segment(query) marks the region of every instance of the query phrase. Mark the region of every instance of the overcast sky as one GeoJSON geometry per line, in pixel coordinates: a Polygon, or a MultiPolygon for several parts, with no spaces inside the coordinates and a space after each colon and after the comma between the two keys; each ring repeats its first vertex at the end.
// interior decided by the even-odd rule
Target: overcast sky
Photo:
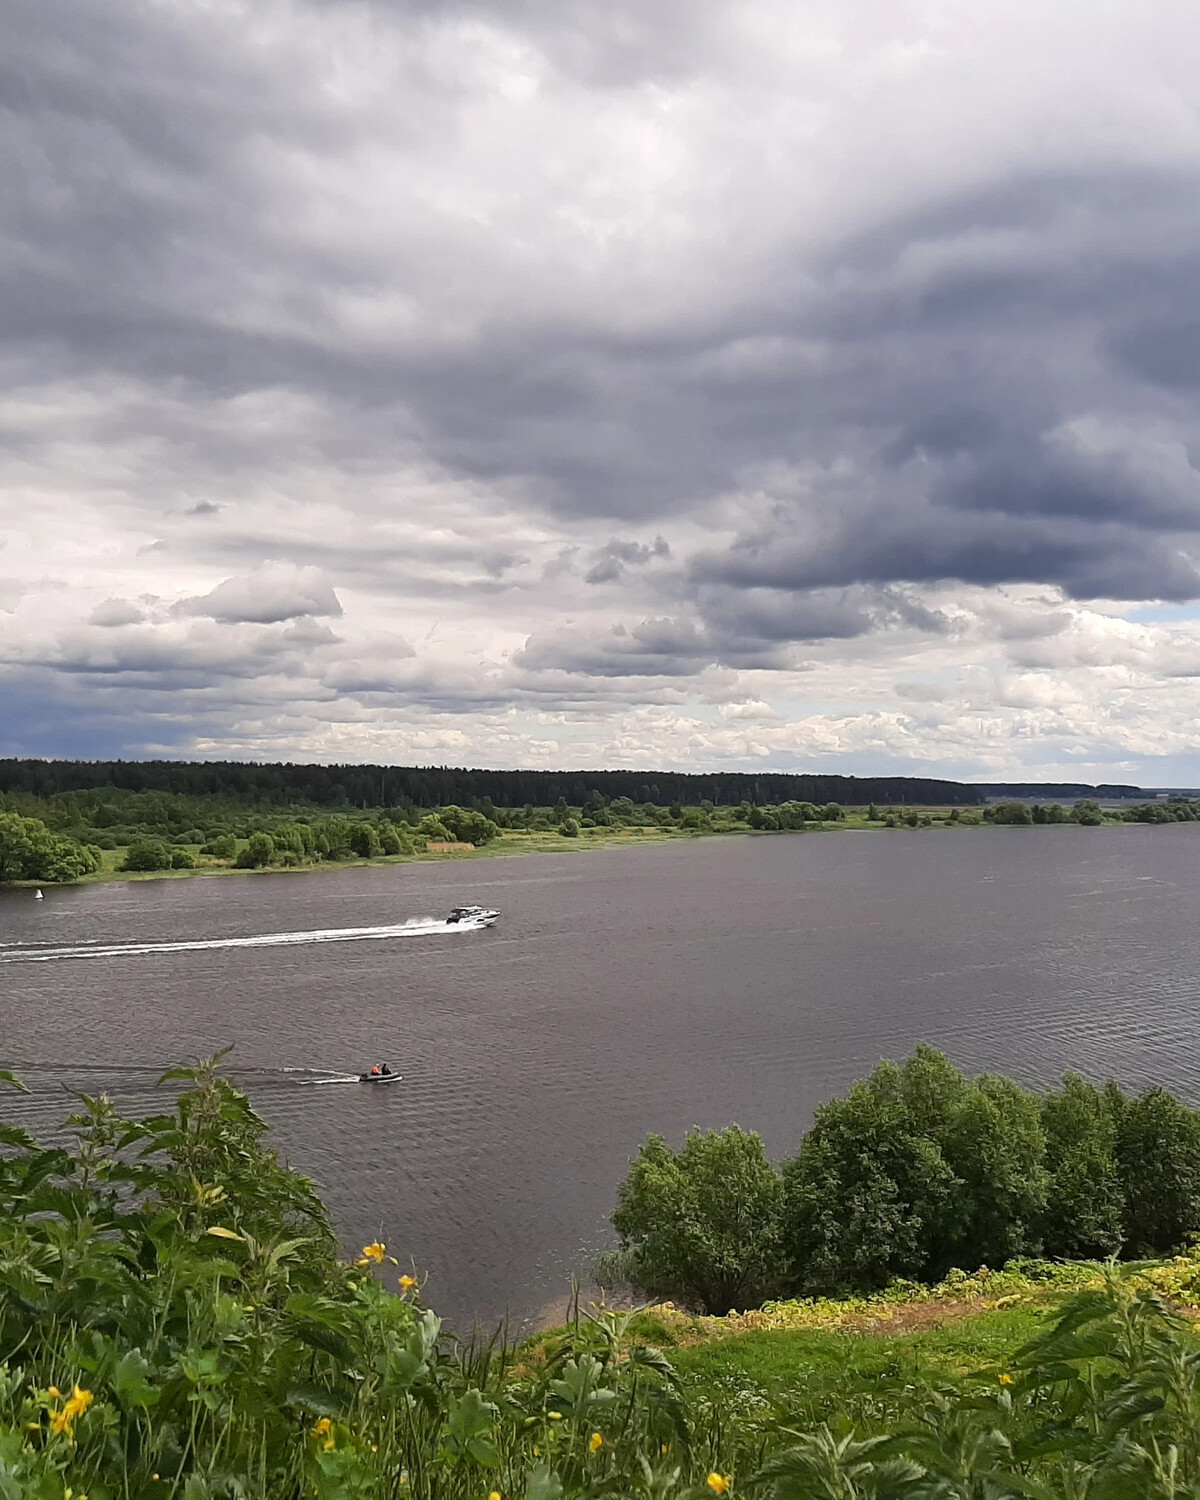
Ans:
{"type": "Polygon", "coordinates": [[[967,776],[1200,783],[1200,19],[1191,0],[803,0],[245,0],[7,0],[0,60],[0,753],[368,760],[479,765],[896,770],[967,776]]]}

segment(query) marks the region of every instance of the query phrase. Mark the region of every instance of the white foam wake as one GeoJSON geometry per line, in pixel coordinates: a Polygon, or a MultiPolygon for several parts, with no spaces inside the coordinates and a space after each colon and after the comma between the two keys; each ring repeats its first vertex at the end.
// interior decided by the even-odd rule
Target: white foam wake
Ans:
{"type": "Polygon", "coordinates": [[[113,958],[244,948],[254,948],[340,942],[373,941],[480,930],[483,924],[469,922],[449,923],[442,919],[420,918],[396,924],[367,927],[330,929],[262,934],[252,936],[152,942],[108,944],[93,943],[70,946],[39,948],[20,946],[0,947],[0,963],[50,962],[74,959],[113,958]]]}

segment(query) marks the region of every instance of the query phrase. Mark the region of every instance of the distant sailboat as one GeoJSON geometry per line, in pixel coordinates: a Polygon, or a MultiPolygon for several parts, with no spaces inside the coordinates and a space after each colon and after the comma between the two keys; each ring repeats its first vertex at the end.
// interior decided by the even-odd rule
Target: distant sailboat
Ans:
{"type": "Polygon", "coordinates": [[[44,896],[42,891],[40,888],[35,891],[35,900],[43,900],[44,896]]]}

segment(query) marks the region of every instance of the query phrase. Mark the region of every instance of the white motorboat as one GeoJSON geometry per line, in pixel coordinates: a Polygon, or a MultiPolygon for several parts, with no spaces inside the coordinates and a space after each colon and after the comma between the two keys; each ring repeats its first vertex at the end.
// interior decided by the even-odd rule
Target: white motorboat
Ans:
{"type": "Polygon", "coordinates": [[[455,907],[446,919],[448,924],[475,927],[489,927],[494,925],[499,915],[499,911],[477,906],[455,907]]]}

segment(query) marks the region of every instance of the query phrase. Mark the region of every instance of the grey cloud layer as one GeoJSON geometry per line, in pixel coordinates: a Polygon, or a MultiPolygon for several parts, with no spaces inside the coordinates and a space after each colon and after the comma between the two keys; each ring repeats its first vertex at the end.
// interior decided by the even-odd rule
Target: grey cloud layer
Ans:
{"type": "Polygon", "coordinates": [[[37,624],[24,575],[6,585],[15,623],[0,645],[28,693],[31,673],[179,684],[257,680],[268,703],[290,672],[303,700],[456,712],[665,701],[684,679],[807,671],[814,642],[852,658],[879,637],[937,650],[955,631],[929,590],[1043,585],[1072,600],[1187,601],[1200,597],[1200,354],[1200,151],[1195,84],[1180,63],[1200,25],[1174,0],[1151,23],[1067,5],[814,4],[801,15],[777,4],[397,0],[358,8],[305,0],[148,6],[123,0],[91,13],[61,0],[15,0],[0,57],[0,369],[10,396],[0,411],[14,509],[36,473],[112,524],[130,576],[104,574],[70,630],[37,624]]]}

